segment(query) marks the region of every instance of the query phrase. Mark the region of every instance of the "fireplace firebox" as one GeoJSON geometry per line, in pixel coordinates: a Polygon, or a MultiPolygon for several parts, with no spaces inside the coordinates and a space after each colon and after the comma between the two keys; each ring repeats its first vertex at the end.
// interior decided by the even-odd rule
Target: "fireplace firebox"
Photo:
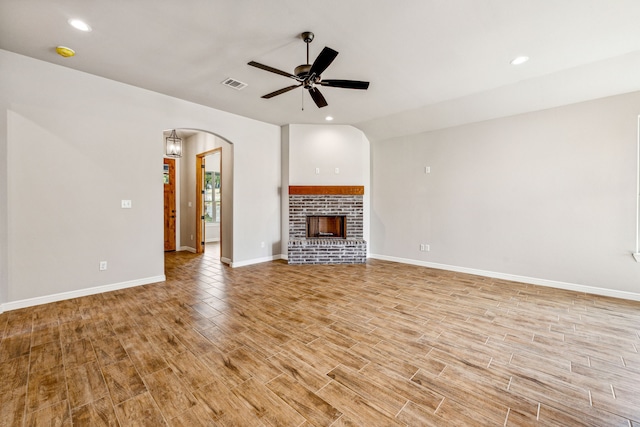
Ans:
{"type": "Polygon", "coordinates": [[[345,216],[330,215],[332,216],[307,216],[306,237],[309,238],[337,238],[346,239],[346,220],[345,216]]]}

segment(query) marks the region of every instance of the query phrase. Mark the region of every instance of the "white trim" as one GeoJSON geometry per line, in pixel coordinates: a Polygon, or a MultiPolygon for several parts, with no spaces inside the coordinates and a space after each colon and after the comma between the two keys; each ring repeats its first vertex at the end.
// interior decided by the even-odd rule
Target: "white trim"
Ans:
{"type": "Polygon", "coordinates": [[[9,311],[34,306],[96,294],[149,284],[167,281],[165,275],[146,278],[123,282],[83,289],[27,299],[4,303],[0,307],[0,311],[9,311]]]}
{"type": "Polygon", "coordinates": [[[178,249],[180,251],[187,251],[192,253],[196,253],[196,249],[191,247],[185,246],[183,246],[178,249]]]}
{"type": "Polygon", "coordinates": [[[282,259],[282,255],[272,255],[274,256],[266,257],[238,262],[231,262],[230,265],[232,268],[241,267],[267,262],[276,261],[274,260],[282,259]]]}
{"type": "Polygon", "coordinates": [[[438,269],[464,273],[530,284],[593,294],[630,300],[640,301],[640,293],[635,293],[595,287],[545,279],[535,278],[505,273],[501,273],[476,269],[422,261],[375,254],[371,254],[371,258],[438,269]]]}
{"type": "Polygon", "coordinates": [[[634,253],[632,254],[636,261],[636,262],[640,262],[640,252],[638,253],[634,253]]]}
{"type": "Polygon", "coordinates": [[[226,257],[221,257],[220,260],[222,263],[229,265],[232,265],[232,263],[231,259],[230,259],[226,257]]]}

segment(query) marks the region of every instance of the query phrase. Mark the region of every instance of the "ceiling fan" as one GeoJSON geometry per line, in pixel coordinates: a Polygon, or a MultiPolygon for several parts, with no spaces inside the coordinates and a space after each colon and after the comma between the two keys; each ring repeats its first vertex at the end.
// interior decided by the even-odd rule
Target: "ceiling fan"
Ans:
{"type": "Polygon", "coordinates": [[[316,86],[322,86],[342,88],[367,90],[369,82],[362,81],[329,79],[323,80],[321,75],[333,61],[339,53],[328,47],[324,48],[312,64],[309,64],[309,46],[315,35],[311,32],[302,32],[301,37],[307,46],[307,59],[306,63],[296,67],[293,74],[253,61],[249,62],[248,65],[252,66],[296,80],[298,84],[286,87],[262,96],[262,98],[269,99],[300,87],[307,89],[318,108],[324,107],[328,105],[327,101],[316,86]]]}

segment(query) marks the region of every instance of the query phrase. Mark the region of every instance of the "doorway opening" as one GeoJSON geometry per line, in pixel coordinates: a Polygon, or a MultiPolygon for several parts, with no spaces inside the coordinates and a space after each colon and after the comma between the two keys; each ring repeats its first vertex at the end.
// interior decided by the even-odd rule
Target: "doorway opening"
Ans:
{"type": "MultiPolygon", "coordinates": [[[[175,210],[175,251],[184,251],[201,254],[206,252],[207,258],[216,257],[218,261],[230,265],[233,261],[233,157],[234,147],[232,143],[224,138],[208,131],[190,128],[176,128],[176,133],[183,141],[182,157],[174,159],[175,167],[175,210]],[[203,191],[207,190],[207,183],[211,183],[211,200],[207,200],[206,207],[203,191]],[[219,165],[215,170],[203,170],[202,165],[207,169],[212,165],[219,165]],[[208,233],[207,227],[217,229],[212,233],[208,233]],[[205,215],[205,225],[201,223],[205,215]],[[220,197],[216,201],[216,192],[220,197]],[[206,157],[217,154],[217,157],[206,157]],[[203,174],[207,182],[202,180],[203,174]],[[204,172],[210,172],[207,176],[204,172]]],[[[163,132],[163,137],[167,137],[172,129],[163,132]]]]}
{"type": "Polygon", "coordinates": [[[223,245],[222,236],[222,193],[223,189],[222,174],[222,146],[196,155],[196,233],[196,253],[203,253],[207,250],[217,249],[218,253],[221,254],[223,245]],[[208,244],[218,242],[218,245],[208,244]]]}

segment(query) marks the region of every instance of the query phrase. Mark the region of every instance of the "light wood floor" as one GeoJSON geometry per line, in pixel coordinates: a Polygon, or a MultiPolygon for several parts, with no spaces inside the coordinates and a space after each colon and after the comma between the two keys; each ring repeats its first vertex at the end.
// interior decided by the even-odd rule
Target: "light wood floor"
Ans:
{"type": "Polygon", "coordinates": [[[43,425],[307,426],[544,425],[640,426],[640,303],[373,260],[364,265],[332,266],[290,266],[281,261],[234,269],[222,266],[211,251],[203,257],[188,253],[170,253],[166,255],[167,282],[8,312],[0,315],[0,426],[43,425]]]}

